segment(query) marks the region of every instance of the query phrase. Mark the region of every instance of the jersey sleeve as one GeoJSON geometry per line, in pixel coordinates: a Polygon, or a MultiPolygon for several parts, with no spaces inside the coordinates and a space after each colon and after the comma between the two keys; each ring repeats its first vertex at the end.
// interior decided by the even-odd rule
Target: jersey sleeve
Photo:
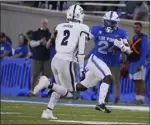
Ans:
{"type": "Polygon", "coordinates": [[[95,37],[97,34],[96,35],[97,31],[97,26],[93,26],[92,28],[91,26],[91,32],[90,30],[91,36],[90,34],[91,39],[94,38],[95,38],[95,37]]]}
{"type": "Polygon", "coordinates": [[[82,28],[80,36],[81,36],[82,33],[85,33],[87,37],[87,40],[91,39],[90,38],[90,29],[87,25],[83,25],[83,28],[82,28]]]}
{"type": "Polygon", "coordinates": [[[87,25],[83,25],[83,27],[81,31],[79,40],[78,51],[78,55],[77,55],[80,68],[81,70],[84,66],[84,62],[85,52],[84,54],[85,48],[85,44],[89,39],[89,27],[87,25]]]}
{"type": "Polygon", "coordinates": [[[124,39],[128,39],[128,33],[124,28],[121,33],[121,38],[124,39]]]}
{"type": "Polygon", "coordinates": [[[144,65],[146,61],[148,52],[148,40],[147,35],[144,35],[142,38],[141,50],[140,61],[141,64],[144,65]]]}

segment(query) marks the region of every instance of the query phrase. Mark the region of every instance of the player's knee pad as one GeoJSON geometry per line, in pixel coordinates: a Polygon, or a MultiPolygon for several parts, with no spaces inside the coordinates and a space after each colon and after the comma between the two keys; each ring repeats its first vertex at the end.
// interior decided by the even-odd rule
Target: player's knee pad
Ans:
{"type": "Polygon", "coordinates": [[[80,83],[77,83],[76,86],[76,91],[84,91],[88,89],[80,83]]]}
{"type": "Polygon", "coordinates": [[[111,84],[113,81],[113,77],[110,75],[106,76],[103,80],[103,82],[108,83],[106,84],[111,84]]]}

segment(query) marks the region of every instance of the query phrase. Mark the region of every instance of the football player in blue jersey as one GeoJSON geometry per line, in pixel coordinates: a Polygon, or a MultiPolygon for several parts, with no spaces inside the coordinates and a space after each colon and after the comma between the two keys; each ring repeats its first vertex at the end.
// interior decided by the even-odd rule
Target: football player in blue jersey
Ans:
{"type": "Polygon", "coordinates": [[[95,86],[99,81],[102,81],[102,83],[100,87],[100,91],[99,100],[98,104],[96,108],[106,113],[110,113],[110,110],[106,108],[105,104],[105,100],[108,90],[110,83],[114,82],[113,81],[112,75],[110,70],[109,67],[114,65],[120,66],[120,56],[121,52],[119,48],[119,52],[116,46],[115,48],[114,41],[116,40],[121,41],[118,39],[122,39],[121,42],[128,44],[127,39],[127,35],[126,31],[122,28],[118,27],[118,23],[120,20],[119,15],[116,13],[118,12],[110,11],[103,16],[103,21],[104,25],[96,25],[91,28],[91,38],[95,39],[94,40],[95,45],[93,50],[91,51],[92,53],[88,61],[88,63],[86,67],[89,71],[86,74],[86,78],[80,83],[76,85],[76,87],[78,91],[85,90],[88,88],[95,86]]]}
{"type": "MultiPolygon", "coordinates": [[[[96,25],[91,28],[91,31],[92,37],[94,40],[95,45],[94,47],[88,55],[89,57],[91,54],[95,54],[96,56],[97,57],[105,62],[110,69],[113,74],[112,76],[114,80],[114,92],[115,102],[117,102],[119,98],[119,91],[120,73],[120,59],[121,51],[117,51],[115,47],[114,48],[114,43],[113,43],[115,39],[121,38],[125,41],[127,42],[127,33],[124,28],[118,27],[118,23],[120,20],[118,13],[113,11],[110,11],[104,15],[103,18],[104,25],[96,25]],[[116,77],[115,75],[116,73],[116,77]]],[[[101,85],[100,88],[100,92],[98,100],[98,104],[96,107],[97,110],[100,110],[100,104],[102,104],[101,89],[101,85]]]]}

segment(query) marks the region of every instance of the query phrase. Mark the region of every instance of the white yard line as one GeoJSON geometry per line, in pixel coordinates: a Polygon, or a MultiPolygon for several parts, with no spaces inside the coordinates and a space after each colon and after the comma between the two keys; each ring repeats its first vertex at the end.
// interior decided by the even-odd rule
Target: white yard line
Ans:
{"type": "Polygon", "coordinates": [[[15,112],[0,112],[0,114],[21,114],[23,113],[15,112]]]}
{"type": "MultiPolygon", "coordinates": [[[[108,124],[106,125],[114,124],[118,124],[122,125],[127,124],[127,125],[132,124],[146,124],[144,123],[138,123],[122,122],[105,122],[101,121],[103,122],[97,121],[83,121],[67,120],[52,120],[55,122],[69,123],[73,123],[86,124],[94,124],[99,125],[104,124],[102,125],[108,124]]],[[[137,106],[122,106],[116,105],[118,106],[112,105],[108,105],[107,107],[114,109],[130,110],[138,111],[142,111],[149,112],[149,107],[137,106]]],[[[2,98],[1,102],[6,102],[21,103],[26,103],[41,104],[48,104],[44,102],[29,101],[13,100],[5,100],[5,99],[3,100],[2,98]]],[[[59,105],[69,106],[80,107],[95,107],[95,105],[81,104],[60,104],[62,103],[58,104],[59,105]]],[[[22,113],[14,112],[0,112],[2,114],[20,114],[22,113]]]]}
{"type": "MultiPolygon", "coordinates": [[[[149,112],[149,107],[141,106],[125,106],[121,105],[123,106],[119,105],[108,105],[106,106],[112,109],[128,110],[135,111],[142,111],[149,112]]],[[[34,101],[28,101],[14,100],[9,100],[1,99],[1,102],[6,102],[21,103],[27,103],[42,104],[48,104],[44,102],[40,102],[36,101],[38,102],[34,101]]],[[[57,105],[71,106],[78,107],[95,107],[95,105],[81,104],[68,104],[58,103],[57,105]]]]}
{"type": "Polygon", "coordinates": [[[107,122],[93,121],[81,121],[67,120],[50,120],[53,121],[57,122],[70,123],[74,123],[87,124],[93,124],[94,125],[94,124],[98,125],[103,124],[104,125],[105,124],[109,125],[110,124],[119,124],[123,125],[128,124],[128,125],[133,124],[138,124],[136,125],[141,124],[146,124],[144,123],[135,123],[121,122],[107,122]]]}

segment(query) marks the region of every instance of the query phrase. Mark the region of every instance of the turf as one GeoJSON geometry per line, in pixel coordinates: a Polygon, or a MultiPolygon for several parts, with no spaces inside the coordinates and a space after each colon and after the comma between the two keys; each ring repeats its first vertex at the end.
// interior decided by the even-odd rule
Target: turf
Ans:
{"type": "MultiPolygon", "coordinates": [[[[8,99],[23,100],[36,100],[48,102],[49,100],[49,98],[44,98],[32,96],[33,97],[19,96],[15,97],[17,96],[1,96],[1,99],[8,99]]],[[[65,99],[61,98],[63,99],[59,99],[59,102],[74,103],[89,104],[95,104],[98,102],[95,100],[91,100],[93,101],[87,100],[81,100],[69,99],[65,99]]],[[[131,106],[137,106],[135,104],[129,103],[120,103],[116,104],[117,105],[126,105],[124,104],[131,106]]],[[[115,105],[113,102],[108,102],[109,105],[115,105]]],[[[150,106],[147,104],[143,104],[143,106],[148,106],[146,107],[150,106]]]]}
{"type": "MultiPolygon", "coordinates": [[[[127,122],[134,123],[132,122],[139,123],[145,123],[149,124],[149,112],[145,112],[122,110],[112,110],[112,113],[110,114],[105,114],[101,112],[97,111],[93,108],[87,107],[78,107],[68,106],[56,105],[55,109],[54,110],[54,115],[60,120],[67,120],[86,121],[94,121],[113,122],[127,122]]],[[[40,117],[42,112],[46,107],[47,106],[43,104],[39,104],[19,103],[15,103],[5,102],[1,102],[1,113],[3,112],[11,113],[13,114],[1,114],[1,124],[64,124],[62,123],[54,122],[53,120],[49,120],[41,119],[40,117]],[[14,114],[16,113],[21,113],[19,114],[14,114]]],[[[68,123],[63,123],[66,124],[68,123]]]]}

